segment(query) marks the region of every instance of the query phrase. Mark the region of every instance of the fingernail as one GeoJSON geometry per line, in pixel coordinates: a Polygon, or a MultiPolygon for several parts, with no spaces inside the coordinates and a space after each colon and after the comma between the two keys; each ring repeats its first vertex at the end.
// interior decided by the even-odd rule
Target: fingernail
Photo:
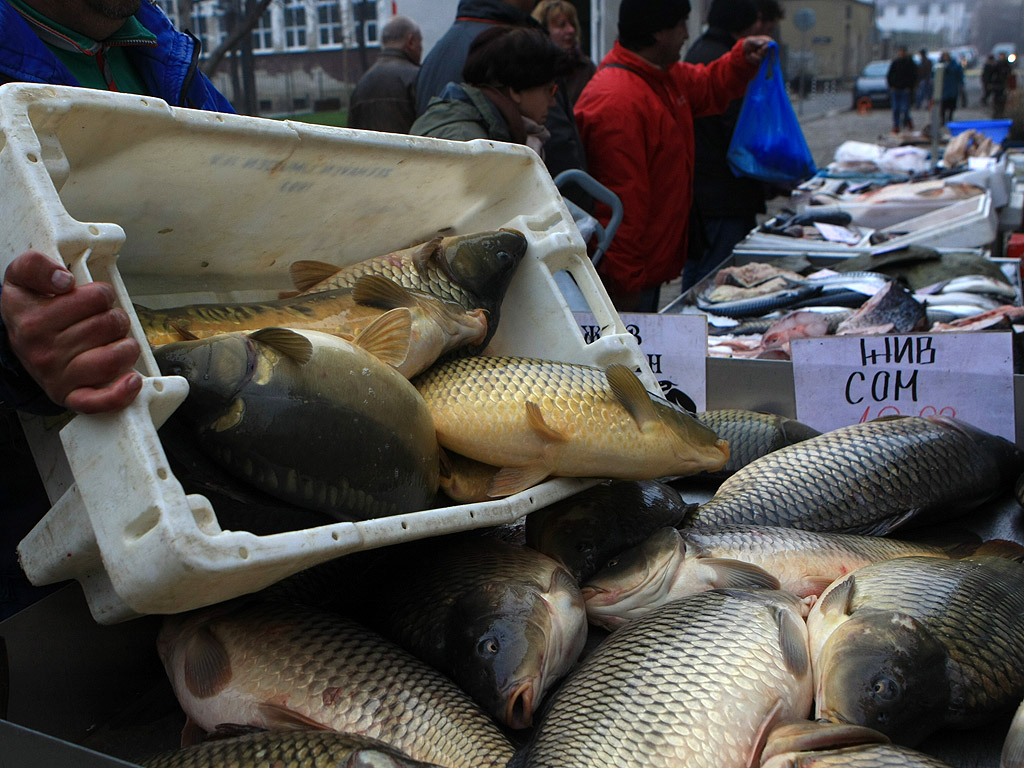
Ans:
{"type": "Polygon", "coordinates": [[[52,272],[51,281],[54,288],[60,291],[64,291],[71,286],[74,280],[73,276],[69,271],[59,269],[52,272]]]}
{"type": "Polygon", "coordinates": [[[138,372],[134,372],[128,379],[127,386],[129,390],[140,390],[142,385],[143,380],[142,376],[138,372]]]}

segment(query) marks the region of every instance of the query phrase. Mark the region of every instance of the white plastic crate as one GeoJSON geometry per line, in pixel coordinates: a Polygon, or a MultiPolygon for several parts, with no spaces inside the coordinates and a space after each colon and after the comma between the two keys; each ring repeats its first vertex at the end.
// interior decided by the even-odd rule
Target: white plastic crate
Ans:
{"type": "Polygon", "coordinates": [[[441,230],[456,234],[510,227],[523,232],[530,245],[506,295],[491,351],[601,366],[616,362],[636,367],[649,390],[660,391],[635,340],[626,330],[598,279],[569,213],[539,158],[527,148],[485,141],[460,143],[172,108],[160,99],[71,88],[11,83],[0,87],[0,198],[6,214],[0,228],[0,269],[30,247],[61,258],[80,281],[110,281],[144,350],[137,367],[145,378],[140,398],[123,413],[77,417],[58,431],[36,416],[22,419],[53,508],[18,547],[25,573],[38,585],[71,578],[81,581],[95,620],[109,624],[142,614],[179,612],[257,590],[299,570],[351,552],[444,533],[508,522],[588,486],[592,480],[556,479],[505,499],[265,536],[222,530],[206,497],[186,494],[171,471],[156,431],[188,393],[184,379],[161,376],[132,310],[132,302],[155,307],[193,302],[266,299],[289,287],[288,266],[297,259],[315,259],[345,265],[429,239],[441,230]],[[571,272],[604,333],[587,346],[552,275],[564,269],[571,272]]]}

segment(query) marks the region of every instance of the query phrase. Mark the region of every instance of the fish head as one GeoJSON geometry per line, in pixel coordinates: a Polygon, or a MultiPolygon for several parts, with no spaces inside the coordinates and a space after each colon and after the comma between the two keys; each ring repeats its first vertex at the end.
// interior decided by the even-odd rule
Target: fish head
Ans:
{"type": "Polygon", "coordinates": [[[446,274],[454,282],[481,300],[482,306],[495,312],[499,307],[513,276],[527,249],[527,241],[521,232],[511,228],[445,238],[442,242],[441,264],[446,274]]]}
{"type": "Polygon", "coordinates": [[[612,534],[606,527],[599,524],[602,499],[593,493],[584,491],[567,499],[531,513],[526,519],[526,537],[527,545],[553,559],[565,568],[578,583],[584,580],[598,570],[602,562],[612,553],[607,551],[608,541],[612,534]]]}
{"type": "Polygon", "coordinates": [[[536,710],[550,686],[577,660],[586,640],[586,621],[578,588],[564,569],[556,569],[552,585],[544,595],[537,587],[517,582],[492,582],[463,594],[453,606],[446,636],[446,646],[453,669],[452,675],[472,697],[501,722],[514,729],[530,727],[536,710]]]}
{"type": "Polygon", "coordinates": [[[671,438],[674,454],[680,470],[674,473],[681,476],[694,474],[704,471],[714,472],[722,468],[729,459],[730,450],[728,441],[719,438],[716,432],[703,424],[687,412],[659,398],[654,398],[653,402],[662,422],[671,438]]]}
{"type": "Polygon", "coordinates": [[[256,344],[245,335],[238,332],[213,336],[204,339],[169,343],[154,350],[154,356],[162,374],[183,376],[188,382],[190,407],[219,407],[225,402],[230,402],[252,378],[257,366],[256,344]]]}
{"type": "Polygon", "coordinates": [[[906,614],[877,610],[861,610],[835,629],[823,647],[815,669],[817,680],[816,710],[819,718],[869,727],[882,733],[901,745],[914,746],[939,726],[949,698],[949,684],[946,672],[947,652],[921,622],[906,614]]]}
{"type": "Polygon", "coordinates": [[[608,560],[603,567],[580,588],[589,620],[596,625],[612,630],[672,599],[675,580],[687,560],[686,547],[678,530],[666,527],[657,531],[641,544],[626,550],[608,560]]]}

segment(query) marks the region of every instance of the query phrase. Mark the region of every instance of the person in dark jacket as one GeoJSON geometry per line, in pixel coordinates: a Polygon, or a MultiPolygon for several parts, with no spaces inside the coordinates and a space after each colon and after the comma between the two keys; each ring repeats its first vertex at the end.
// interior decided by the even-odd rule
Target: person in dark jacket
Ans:
{"type": "MultiPolygon", "coordinates": [[[[50,507],[14,410],[43,414],[66,410],[92,413],[122,409],[136,398],[143,379],[133,368],[140,348],[130,336],[127,313],[113,307],[114,293],[108,284],[97,282],[77,286],[71,273],[47,255],[31,250],[15,258],[5,272],[0,295],[0,509],[0,618],[6,617],[50,591],[30,586],[16,561],[15,546],[50,507]]],[[[198,41],[176,30],[157,5],[139,0],[64,0],[60,4],[38,0],[0,0],[0,82],[32,82],[122,91],[156,96],[174,106],[234,112],[229,102],[198,69],[198,41]]],[[[155,167],[153,183],[158,183],[159,167],[155,167]]]]}
{"type": "Polygon", "coordinates": [[[917,65],[917,79],[915,103],[915,107],[919,109],[924,108],[928,108],[932,98],[933,82],[932,62],[927,55],[926,49],[922,48],[919,52],[920,59],[917,65]]]}
{"type": "Polygon", "coordinates": [[[471,45],[460,84],[450,83],[441,96],[432,99],[429,107],[412,125],[411,134],[463,141],[482,138],[528,145],[543,157],[543,144],[549,134],[543,125],[548,111],[555,103],[556,79],[564,75],[573,66],[569,54],[554,44],[542,30],[522,27],[496,26],[482,32],[471,45]]]}
{"type": "MultiPolygon", "coordinates": [[[[731,254],[733,247],[755,227],[757,214],[765,211],[763,183],[754,179],[738,177],[733,173],[727,161],[728,150],[743,101],[742,97],[732,101],[724,113],[694,119],[695,158],[690,233],[690,245],[682,276],[682,292],[686,291],[700,280],[731,254]]],[[[729,53],[739,40],[755,32],[760,15],[754,0],[713,0],[708,12],[708,28],[687,51],[683,61],[695,64],[707,64],[729,53]]]]}
{"type": "Polygon", "coordinates": [[[941,118],[943,124],[953,121],[955,110],[960,100],[964,85],[964,71],[958,60],[947,52],[942,52],[940,59],[944,66],[942,86],[941,118]]]}
{"type": "Polygon", "coordinates": [[[578,12],[569,0],[542,0],[533,11],[533,17],[539,21],[554,43],[568,52],[574,61],[573,69],[563,80],[559,87],[565,87],[568,102],[570,106],[574,105],[584,87],[596,70],[596,64],[580,49],[578,12]]]}
{"type": "Polygon", "coordinates": [[[980,77],[982,89],[982,94],[981,103],[987,105],[988,99],[992,92],[993,79],[996,65],[996,59],[993,54],[989,54],[983,66],[980,77]]]}
{"type": "Polygon", "coordinates": [[[913,125],[910,115],[910,101],[917,79],[917,67],[905,46],[900,46],[897,50],[897,55],[891,63],[887,73],[887,83],[890,91],[893,119],[893,133],[897,134],[903,128],[912,129],[913,125]]]}
{"type": "Polygon", "coordinates": [[[395,15],[382,28],[380,57],[361,77],[352,94],[349,105],[348,126],[352,128],[406,134],[416,118],[416,86],[423,45],[422,33],[417,23],[405,15],[395,15]]]}

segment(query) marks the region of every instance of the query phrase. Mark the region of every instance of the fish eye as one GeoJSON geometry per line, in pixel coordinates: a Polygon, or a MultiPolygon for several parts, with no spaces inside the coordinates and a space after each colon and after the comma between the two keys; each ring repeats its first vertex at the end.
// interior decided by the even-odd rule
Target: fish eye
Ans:
{"type": "Polygon", "coordinates": [[[619,563],[618,557],[613,557],[606,562],[605,567],[610,568],[617,566],[619,563]]]}
{"type": "Polygon", "coordinates": [[[492,656],[497,655],[500,650],[500,644],[495,638],[486,638],[478,644],[478,653],[482,656],[492,656]]]}
{"type": "Polygon", "coordinates": [[[899,685],[893,679],[882,677],[873,679],[871,686],[872,695],[880,699],[887,700],[893,700],[899,695],[900,691],[899,685]]]}

